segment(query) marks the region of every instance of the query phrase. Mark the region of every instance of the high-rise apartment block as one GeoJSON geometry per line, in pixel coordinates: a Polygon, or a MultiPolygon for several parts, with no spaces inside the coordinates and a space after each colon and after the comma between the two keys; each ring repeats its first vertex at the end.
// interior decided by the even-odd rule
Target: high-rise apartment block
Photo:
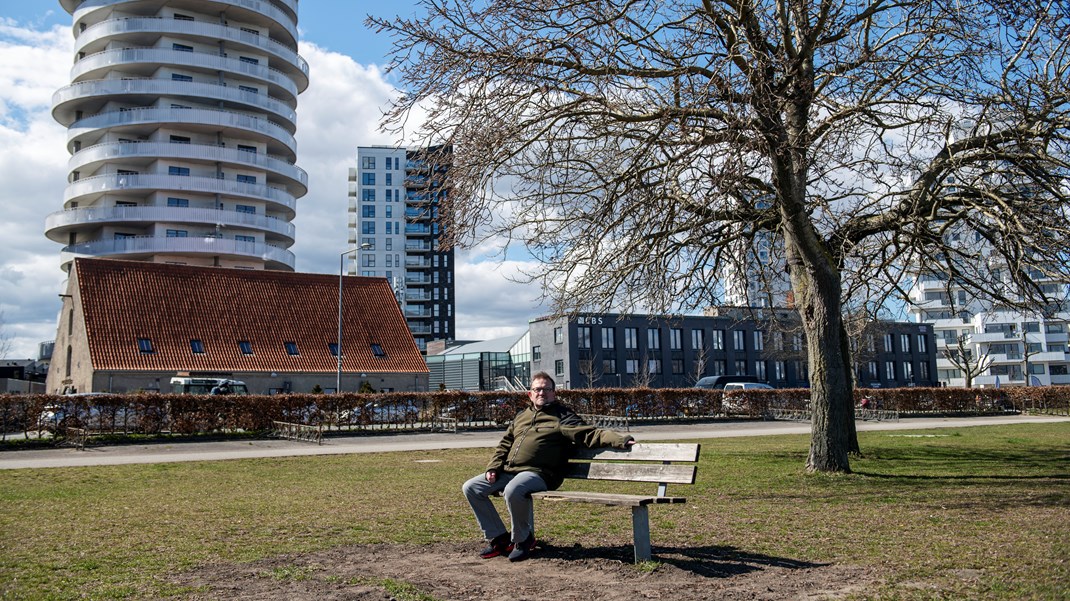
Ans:
{"type": "Polygon", "coordinates": [[[73,16],[75,51],[70,84],[53,95],[53,117],[68,129],[69,173],[63,209],[46,217],[46,236],[64,245],[61,264],[68,271],[74,256],[106,257],[207,266],[293,270],[296,203],[307,191],[307,174],[296,165],[296,98],[309,84],[308,65],[297,53],[297,0],[108,0],[59,0],[63,8],[73,16]]]}
{"type": "Polygon", "coordinates": [[[359,250],[349,257],[347,272],[352,275],[385,277],[393,288],[418,348],[425,353],[428,341],[455,338],[454,254],[452,248],[442,249],[439,211],[448,193],[441,180],[448,168],[449,148],[408,149],[380,146],[357,148],[357,168],[351,168],[349,176],[349,243],[359,250]]]}

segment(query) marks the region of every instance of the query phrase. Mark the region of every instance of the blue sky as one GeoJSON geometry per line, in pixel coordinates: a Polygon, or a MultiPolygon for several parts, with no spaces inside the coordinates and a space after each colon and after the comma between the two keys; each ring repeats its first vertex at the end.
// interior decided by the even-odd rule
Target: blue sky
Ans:
{"type": "MultiPolygon", "coordinates": [[[[68,83],[73,43],[69,16],[55,0],[0,0],[0,182],[0,208],[5,216],[0,222],[0,334],[10,347],[5,358],[35,358],[38,343],[54,339],[60,292],[65,282],[58,265],[61,246],[46,239],[43,232],[46,215],[61,209],[66,174],[65,130],[50,118],[51,94],[68,83]]],[[[369,31],[363,24],[366,14],[412,16],[419,8],[413,0],[392,0],[388,2],[304,0],[299,8],[300,54],[310,63],[311,86],[298,100],[298,164],[309,173],[310,193],[298,201],[297,242],[291,249],[296,255],[298,272],[337,273],[339,253],[347,248],[347,177],[358,146],[398,142],[377,130],[380,113],[397,91],[382,71],[392,41],[369,31]]],[[[461,251],[456,264],[458,339],[483,339],[522,333],[529,318],[544,313],[532,288],[510,282],[525,265],[516,259],[499,261],[490,247],[461,251]]]]}

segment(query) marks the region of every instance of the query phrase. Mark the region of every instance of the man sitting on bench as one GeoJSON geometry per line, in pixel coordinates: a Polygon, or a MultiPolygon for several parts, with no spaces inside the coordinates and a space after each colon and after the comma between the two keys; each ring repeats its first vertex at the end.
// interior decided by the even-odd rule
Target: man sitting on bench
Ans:
{"type": "Polygon", "coordinates": [[[509,561],[520,561],[527,558],[535,546],[532,493],[557,489],[562,483],[568,468],[568,461],[575,445],[587,448],[615,447],[625,448],[635,443],[634,438],[587,424],[571,409],[556,402],[554,379],[544,371],[533,375],[528,396],[532,404],[516,415],[496,449],[486,471],[468,480],[462,488],[489,546],[480,553],[484,560],[508,553],[509,561]],[[502,493],[510,515],[512,534],[506,529],[490,498],[497,493],[502,493]]]}

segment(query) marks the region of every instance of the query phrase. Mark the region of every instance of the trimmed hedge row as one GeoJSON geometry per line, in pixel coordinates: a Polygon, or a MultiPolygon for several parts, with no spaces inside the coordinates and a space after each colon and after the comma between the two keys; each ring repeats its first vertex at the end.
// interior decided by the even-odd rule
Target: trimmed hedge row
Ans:
{"type": "MultiPolygon", "coordinates": [[[[527,404],[525,392],[483,392],[437,391],[428,392],[256,395],[182,395],[149,393],[60,396],[54,395],[0,395],[0,424],[5,440],[22,434],[26,439],[45,429],[60,437],[67,427],[83,428],[99,434],[199,434],[223,431],[269,432],[274,421],[318,425],[327,430],[416,430],[433,428],[438,416],[452,417],[462,423],[490,426],[504,424],[527,404]]],[[[559,399],[580,413],[628,417],[634,419],[675,419],[683,417],[761,417],[771,409],[808,409],[809,389],[744,390],[728,392],[697,389],[582,389],[558,390],[559,399]]],[[[868,396],[874,408],[910,413],[1041,411],[1070,414],[1070,386],[991,389],[931,388],[856,389],[855,406],[868,396]]]]}

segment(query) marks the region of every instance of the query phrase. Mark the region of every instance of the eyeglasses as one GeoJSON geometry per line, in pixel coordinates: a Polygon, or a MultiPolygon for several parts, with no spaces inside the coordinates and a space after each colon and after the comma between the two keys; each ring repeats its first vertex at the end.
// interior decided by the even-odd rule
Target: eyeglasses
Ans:
{"type": "Polygon", "coordinates": [[[531,388],[530,391],[534,393],[543,393],[552,392],[554,388],[548,387],[538,387],[534,388],[531,388]]]}

